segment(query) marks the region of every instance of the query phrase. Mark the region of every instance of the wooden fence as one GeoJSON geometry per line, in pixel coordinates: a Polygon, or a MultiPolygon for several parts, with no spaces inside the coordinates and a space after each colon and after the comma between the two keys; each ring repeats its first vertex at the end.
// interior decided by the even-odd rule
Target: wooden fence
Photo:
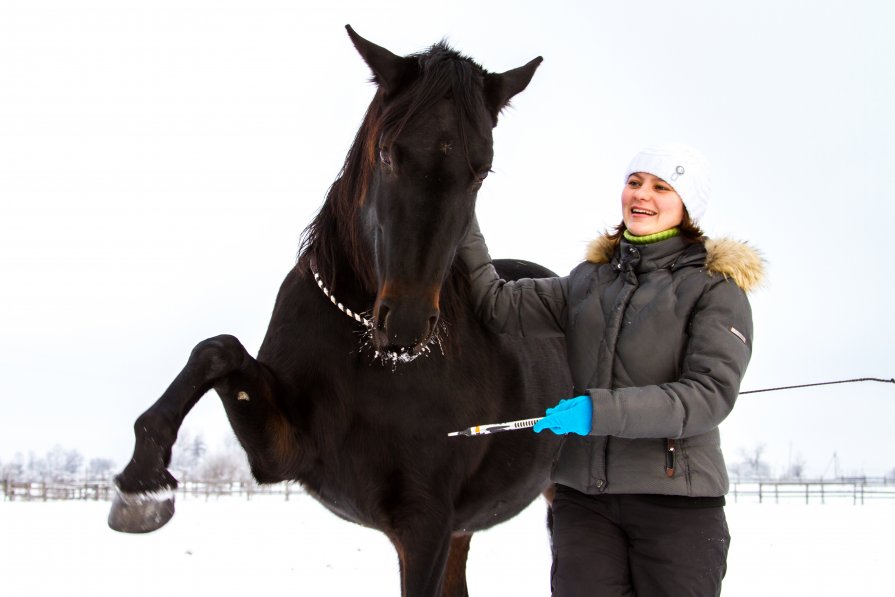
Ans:
{"type": "Polygon", "coordinates": [[[103,482],[68,483],[64,482],[20,482],[4,480],[2,485],[3,491],[3,500],[8,501],[16,500],[23,501],[83,500],[107,501],[112,499],[114,489],[110,483],[103,482]]]}
{"type": "MultiPolygon", "coordinates": [[[[807,504],[848,503],[859,505],[882,500],[895,500],[895,481],[881,478],[877,479],[863,478],[852,480],[826,480],[791,482],[775,481],[733,482],[727,497],[728,503],[803,503],[807,504]]],[[[116,491],[110,482],[16,482],[7,480],[2,482],[3,501],[33,501],[78,500],[110,501],[116,491]]],[[[305,493],[299,484],[287,483],[261,486],[253,482],[212,482],[188,481],[180,484],[176,492],[176,499],[216,499],[227,496],[243,498],[249,500],[258,495],[272,495],[279,496],[288,501],[290,497],[305,493]]]]}
{"type": "MultiPolygon", "coordinates": [[[[8,480],[2,482],[2,495],[4,501],[34,501],[79,500],[111,501],[116,490],[110,482],[88,482],[84,483],[64,482],[21,482],[8,480]]],[[[250,500],[257,495],[281,495],[287,502],[291,496],[305,493],[301,486],[291,483],[283,483],[262,486],[252,482],[211,482],[189,481],[180,483],[176,493],[176,500],[193,499],[215,499],[225,496],[234,496],[250,500]]]]}
{"type": "Polygon", "coordinates": [[[727,500],[734,503],[786,503],[799,502],[821,504],[850,502],[855,505],[863,505],[869,502],[884,500],[895,500],[895,482],[886,479],[870,480],[851,480],[788,482],[775,481],[743,482],[732,483],[727,500]]]}

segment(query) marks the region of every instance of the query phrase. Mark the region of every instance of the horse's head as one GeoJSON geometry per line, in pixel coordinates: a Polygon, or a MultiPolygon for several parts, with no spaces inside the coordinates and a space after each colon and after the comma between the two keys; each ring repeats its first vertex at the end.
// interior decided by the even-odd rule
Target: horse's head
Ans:
{"type": "Polygon", "coordinates": [[[458,247],[473,217],[477,193],[492,166],[492,130],[499,114],[513,96],[526,87],[542,59],[538,57],[522,67],[499,74],[489,72],[440,42],[424,53],[401,57],[360,37],[348,26],[347,30],[355,46],[372,71],[378,90],[355,144],[359,157],[367,166],[359,180],[359,221],[375,275],[376,295],[373,316],[373,342],[376,349],[411,355],[420,352],[433,337],[439,320],[441,292],[458,247]]]}

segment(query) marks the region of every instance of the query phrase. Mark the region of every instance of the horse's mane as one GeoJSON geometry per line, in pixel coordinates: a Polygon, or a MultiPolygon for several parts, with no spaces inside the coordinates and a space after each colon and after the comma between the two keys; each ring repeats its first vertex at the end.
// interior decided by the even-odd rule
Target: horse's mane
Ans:
{"type": "MultiPolygon", "coordinates": [[[[465,152],[467,149],[467,128],[477,122],[475,115],[484,114],[483,80],[487,72],[471,59],[457,52],[441,41],[425,51],[408,57],[415,60],[415,69],[408,73],[407,80],[387,97],[382,87],[377,90],[347,155],[341,172],[329,189],[324,203],[315,218],[303,233],[299,250],[299,264],[307,269],[308,261],[313,258],[318,272],[329,284],[336,286],[336,267],[350,267],[364,288],[375,293],[376,281],[370,247],[365,242],[359,213],[378,157],[377,150],[380,138],[388,145],[416,115],[430,109],[441,99],[452,96],[457,112],[458,131],[465,152]]],[[[448,279],[442,297],[455,294],[451,289],[457,285],[448,279]]],[[[450,278],[457,278],[456,265],[450,278]]],[[[489,121],[484,125],[490,127],[494,124],[489,121]]]]}

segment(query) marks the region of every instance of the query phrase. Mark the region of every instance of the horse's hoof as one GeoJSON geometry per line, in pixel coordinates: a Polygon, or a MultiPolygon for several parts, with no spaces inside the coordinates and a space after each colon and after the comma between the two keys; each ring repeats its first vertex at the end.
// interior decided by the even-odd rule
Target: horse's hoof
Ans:
{"type": "Polygon", "coordinates": [[[168,489],[160,492],[139,494],[117,492],[113,501],[108,519],[108,526],[115,531],[130,533],[146,533],[154,531],[165,525],[174,516],[174,493],[168,489]]]}

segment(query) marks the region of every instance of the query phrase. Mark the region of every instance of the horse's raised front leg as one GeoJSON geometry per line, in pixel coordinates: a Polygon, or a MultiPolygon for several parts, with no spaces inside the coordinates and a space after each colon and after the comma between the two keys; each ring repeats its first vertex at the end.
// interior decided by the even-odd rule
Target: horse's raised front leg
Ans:
{"type": "Polygon", "coordinates": [[[270,417],[279,418],[272,400],[274,380],[267,370],[250,356],[236,338],[224,335],[203,341],[194,348],[186,365],[163,394],[135,423],[135,447],[133,457],[122,473],[115,478],[118,494],[113,502],[108,522],[113,530],[135,533],[150,532],[166,524],[174,514],[174,491],[178,482],[167,470],[178,431],[186,415],[208,390],[215,388],[220,395],[237,435],[244,444],[243,435],[261,435],[270,417]]]}

